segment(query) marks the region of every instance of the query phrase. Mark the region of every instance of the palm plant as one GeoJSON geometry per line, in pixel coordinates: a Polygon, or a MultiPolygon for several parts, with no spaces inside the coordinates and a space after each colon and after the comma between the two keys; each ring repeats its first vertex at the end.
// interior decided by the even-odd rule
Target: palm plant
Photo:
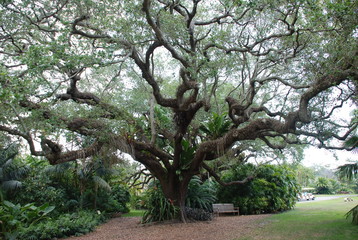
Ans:
{"type": "Polygon", "coordinates": [[[52,179],[57,181],[63,185],[73,185],[73,187],[79,190],[79,202],[80,208],[84,207],[82,206],[91,204],[94,209],[98,208],[97,207],[97,201],[99,189],[108,192],[112,191],[107,179],[112,173],[113,175],[113,170],[106,167],[104,163],[99,158],[95,158],[85,162],[73,164],[71,163],[64,163],[52,166],[47,166],[44,172],[47,176],[51,176],[52,179]],[[88,200],[91,199],[92,204],[84,200],[88,200]]]}
{"type": "Polygon", "coordinates": [[[186,200],[186,206],[192,208],[198,208],[203,209],[210,212],[212,211],[212,205],[216,200],[216,187],[215,187],[213,182],[207,181],[203,184],[202,182],[198,176],[194,176],[191,180],[189,184],[186,200]]]}
{"type": "Polygon", "coordinates": [[[345,178],[349,180],[350,181],[354,179],[357,176],[358,172],[358,162],[355,163],[347,164],[340,166],[339,166],[337,171],[339,175],[339,177],[343,179],[345,178]]]}
{"type": "Polygon", "coordinates": [[[82,208],[84,194],[86,190],[90,190],[93,198],[93,208],[97,209],[97,201],[99,188],[109,192],[111,191],[111,187],[105,178],[112,174],[112,170],[105,167],[101,159],[93,159],[92,161],[85,164],[81,167],[77,169],[77,177],[79,181],[79,184],[81,196],[80,203],[82,208]]]}
{"type": "Polygon", "coordinates": [[[329,194],[331,193],[330,184],[328,178],[323,177],[319,177],[317,180],[316,185],[316,190],[318,194],[329,194]]]}
{"type": "MultiPolygon", "coordinates": [[[[340,166],[339,166],[337,171],[340,178],[345,178],[351,181],[352,180],[357,178],[358,176],[358,160],[357,162],[340,166]]],[[[346,218],[352,216],[352,223],[357,224],[358,226],[358,205],[356,206],[346,213],[346,218]]],[[[345,141],[345,146],[349,147],[353,147],[356,150],[358,146],[358,136],[356,135],[355,135],[345,141]]]]}
{"type": "Polygon", "coordinates": [[[223,136],[228,130],[231,126],[232,124],[227,117],[226,113],[220,115],[216,113],[213,113],[212,118],[207,122],[202,123],[200,127],[200,129],[207,137],[211,139],[215,139],[223,136]]]}
{"type": "MultiPolygon", "coordinates": [[[[355,163],[350,164],[346,164],[344,165],[339,167],[338,172],[340,176],[340,177],[344,177],[351,180],[358,177],[358,161],[355,163]]],[[[352,217],[352,223],[357,224],[358,226],[358,205],[354,207],[349,211],[345,214],[346,218],[352,217]]]]}
{"type": "MultiPolygon", "coordinates": [[[[340,177],[341,178],[345,178],[351,181],[352,180],[357,178],[358,176],[358,160],[357,162],[349,164],[344,164],[346,165],[339,166],[337,171],[340,177]]],[[[357,206],[350,210],[346,215],[346,217],[349,217],[351,214],[353,218],[352,221],[356,224],[358,224],[358,204],[357,206]]]]}
{"type": "Polygon", "coordinates": [[[18,149],[16,145],[12,144],[7,147],[2,149],[0,149],[0,186],[1,184],[0,193],[0,199],[3,200],[3,195],[5,191],[14,190],[21,187],[21,183],[20,179],[25,176],[28,172],[28,167],[24,166],[20,166],[14,162],[14,158],[18,153],[18,149]]]}

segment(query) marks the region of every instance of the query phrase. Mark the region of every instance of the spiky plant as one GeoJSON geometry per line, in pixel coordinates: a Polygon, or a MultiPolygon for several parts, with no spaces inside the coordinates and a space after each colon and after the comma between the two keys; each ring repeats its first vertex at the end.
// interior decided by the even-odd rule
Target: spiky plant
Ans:
{"type": "Polygon", "coordinates": [[[207,181],[203,183],[198,176],[194,176],[191,180],[188,189],[188,191],[186,199],[186,206],[190,208],[197,208],[205,210],[211,212],[212,210],[212,205],[216,200],[216,189],[213,182],[207,181]]]}

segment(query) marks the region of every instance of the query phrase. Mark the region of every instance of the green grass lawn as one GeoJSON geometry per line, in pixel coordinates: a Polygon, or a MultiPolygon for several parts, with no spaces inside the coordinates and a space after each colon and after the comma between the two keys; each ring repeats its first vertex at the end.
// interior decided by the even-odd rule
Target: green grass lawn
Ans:
{"type": "Polygon", "coordinates": [[[314,201],[297,204],[295,210],[273,215],[259,222],[259,227],[251,232],[249,236],[243,237],[236,240],[239,240],[293,240],[297,239],[304,240],[313,240],[317,239],[324,240],[358,240],[358,226],[345,219],[344,214],[358,204],[358,197],[354,197],[354,202],[344,202],[342,198],[331,200],[315,202],[314,201]]]}
{"type": "Polygon", "coordinates": [[[135,210],[131,209],[130,212],[123,214],[122,217],[142,217],[145,211],[146,210],[135,210]]]}

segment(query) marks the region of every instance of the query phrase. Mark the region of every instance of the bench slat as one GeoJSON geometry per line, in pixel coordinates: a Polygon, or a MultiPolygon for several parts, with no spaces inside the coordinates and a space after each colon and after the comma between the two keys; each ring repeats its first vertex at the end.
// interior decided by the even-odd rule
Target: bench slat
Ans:
{"type": "Polygon", "coordinates": [[[214,213],[218,213],[216,214],[220,215],[220,213],[237,213],[239,216],[239,208],[233,207],[235,206],[231,203],[218,203],[216,204],[212,204],[214,213]]]}

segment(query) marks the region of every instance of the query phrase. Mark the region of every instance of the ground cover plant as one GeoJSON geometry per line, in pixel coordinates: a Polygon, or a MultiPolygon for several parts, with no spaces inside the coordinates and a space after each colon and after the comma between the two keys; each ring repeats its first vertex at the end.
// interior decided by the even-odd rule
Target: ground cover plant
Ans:
{"type": "Polygon", "coordinates": [[[353,240],[357,239],[358,233],[358,228],[344,217],[345,213],[356,204],[358,197],[353,197],[354,201],[352,202],[344,202],[343,198],[331,200],[315,202],[305,202],[297,204],[294,210],[289,211],[282,213],[273,215],[259,224],[260,227],[253,230],[252,235],[237,239],[238,240],[253,240],[257,239],[278,240],[284,240],[288,239],[297,240],[301,239],[322,240],[336,240],[338,239],[353,240]]]}

